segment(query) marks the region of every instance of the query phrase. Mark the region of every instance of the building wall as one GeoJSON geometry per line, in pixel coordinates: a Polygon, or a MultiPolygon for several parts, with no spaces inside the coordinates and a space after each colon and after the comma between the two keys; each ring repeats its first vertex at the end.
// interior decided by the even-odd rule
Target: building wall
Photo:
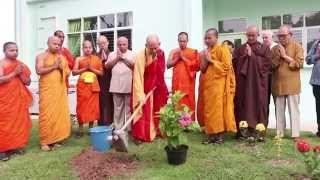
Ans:
{"type": "MultiPolygon", "coordinates": [[[[262,16],[266,16],[281,15],[287,13],[303,13],[313,11],[320,11],[320,0],[310,0],[306,1],[296,0],[243,0],[203,0],[204,17],[203,15],[204,30],[210,27],[214,27],[218,28],[218,21],[235,18],[248,18],[248,25],[258,25],[261,29],[262,25],[262,16]]],[[[311,86],[309,84],[309,80],[312,68],[311,66],[306,66],[301,73],[302,88],[300,109],[301,107],[301,123],[302,129],[307,130],[316,131],[316,121],[315,104],[311,86]]],[[[220,37],[221,41],[225,39],[241,38],[245,41],[245,37],[244,33],[233,33],[231,34],[221,34],[220,37]]],[[[274,107],[271,103],[270,122],[270,127],[275,127],[274,107]]],[[[289,118],[287,118],[287,128],[290,124],[289,118]]],[[[306,48],[306,42],[304,42],[304,48],[306,48]]],[[[306,41],[305,37],[302,41],[306,41]]]]}
{"type": "MultiPolygon", "coordinates": [[[[160,1],[154,0],[141,0],[137,1],[127,0],[55,0],[22,0],[20,6],[22,12],[20,32],[21,36],[19,39],[22,45],[22,58],[26,59],[30,67],[34,67],[34,59],[39,50],[36,43],[46,42],[46,37],[39,37],[38,31],[41,18],[45,18],[56,17],[56,28],[67,32],[68,23],[68,19],[73,19],[81,17],[87,17],[107,14],[112,13],[131,11],[133,12],[133,51],[137,52],[140,49],[144,47],[146,36],[151,33],[157,33],[161,40],[161,46],[168,55],[170,49],[177,47],[177,33],[181,31],[186,31],[196,35],[190,37],[190,46],[197,47],[202,46],[201,34],[202,30],[202,1],[197,2],[190,0],[174,0],[176,1],[164,0],[160,1]],[[191,26],[190,21],[197,23],[197,26],[191,26]]],[[[171,72],[169,70],[166,75],[170,76],[171,72]]],[[[36,79],[34,72],[33,79],[36,79]]],[[[52,32],[56,29],[52,29],[52,32]]]]}

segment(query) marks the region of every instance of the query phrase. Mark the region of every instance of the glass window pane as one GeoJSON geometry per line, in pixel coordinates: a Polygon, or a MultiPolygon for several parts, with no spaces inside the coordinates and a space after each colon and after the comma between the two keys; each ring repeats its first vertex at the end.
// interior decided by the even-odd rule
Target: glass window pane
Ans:
{"type": "Polygon", "coordinates": [[[241,46],[242,42],[242,40],[240,39],[234,39],[234,42],[235,48],[239,48],[241,46]]]}
{"type": "Polygon", "coordinates": [[[220,34],[221,33],[227,33],[240,32],[244,32],[246,30],[247,26],[247,20],[243,18],[239,18],[241,19],[235,19],[219,21],[218,23],[219,29],[220,34]]]}
{"type": "Polygon", "coordinates": [[[68,30],[70,33],[79,32],[81,31],[81,19],[77,19],[73,20],[69,20],[68,23],[68,30]]]}
{"type": "Polygon", "coordinates": [[[132,31],[131,29],[128,29],[124,30],[118,30],[117,33],[117,37],[123,36],[127,38],[128,40],[128,47],[131,51],[132,49],[132,31]]]}
{"type": "Polygon", "coordinates": [[[132,26],[133,22],[131,21],[133,21],[132,12],[127,12],[123,13],[118,13],[117,16],[117,27],[121,27],[132,26]]]}
{"type": "Polygon", "coordinates": [[[114,51],[114,32],[112,31],[107,31],[105,32],[101,32],[100,35],[102,35],[106,36],[109,42],[109,49],[110,51],[114,51]]]}
{"type": "Polygon", "coordinates": [[[303,25],[303,21],[304,19],[302,14],[287,14],[283,15],[283,24],[290,25],[293,27],[302,27],[303,25]]]}
{"type": "Polygon", "coordinates": [[[320,25],[320,11],[318,12],[312,12],[306,13],[306,26],[315,26],[320,25]]]}
{"type": "Polygon", "coordinates": [[[110,15],[106,15],[100,16],[100,25],[101,29],[112,28],[116,27],[114,26],[115,22],[114,23],[115,19],[114,14],[108,14],[110,15]]]}
{"type": "Polygon", "coordinates": [[[292,30],[292,34],[293,36],[292,37],[302,45],[302,30],[292,30]]]}
{"type": "Polygon", "coordinates": [[[281,25],[281,16],[265,16],[267,17],[262,17],[262,29],[278,29],[281,25]]]}
{"type": "Polygon", "coordinates": [[[97,29],[97,17],[91,17],[87,18],[84,18],[84,31],[95,30],[97,29]]]}
{"type": "Polygon", "coordinates": [[[68,36],[68,47],[74,56],[76,57],[80,56],[80,45],[81,43],[80,34],[71,34],[69,35],[68,36]]]}
{"type": "Polygon", "coordinates": [[[91,42],[93,46],[94,52],[96,52],[97,46],[96,44],[97,40],[97,34],[95,33],[84,33],[83,36],[83,40],[87,40],[91,41],[91,42]]]}
{"type": "Polygon", "coordinates": [[[307,51],[308,53],[312,45],[316,40],[320,38],[320,28],[311,28],[313,29],[308,29],[307,32],[307,51]]]}

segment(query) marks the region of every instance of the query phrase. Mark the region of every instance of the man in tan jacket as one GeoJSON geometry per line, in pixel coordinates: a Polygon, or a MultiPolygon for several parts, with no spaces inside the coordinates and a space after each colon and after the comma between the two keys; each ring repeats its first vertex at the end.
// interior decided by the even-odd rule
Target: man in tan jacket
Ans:
{"type": "Polygon", "coordinates": [[[287,103],[289,110],[292,133],[291,137],[295,140],[300,136],[300,125],[299,96],[301,90],[300,69],[303,68],[303,59],[304,59],[302,46],[296,41],[292,37],[292,32],[290,26],[285,25],[280,27],[277,35],[279,40],[279,45],[275,46],[272,50],[272,67],[273,71],[272,76],[272,93],[275,98],[276,113],[277,127],[277,135],[283,137],[286,126],[285,109],[287,103]]]}

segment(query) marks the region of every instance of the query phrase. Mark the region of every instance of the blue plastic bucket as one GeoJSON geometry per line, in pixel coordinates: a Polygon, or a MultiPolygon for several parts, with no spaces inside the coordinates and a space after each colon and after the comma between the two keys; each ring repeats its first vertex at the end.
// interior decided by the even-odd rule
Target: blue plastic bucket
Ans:
{"type": "Polygon", "coordinates": [[[104,152],[110,149],[111,147],[111,142],[106,139],[108,139],[107,137],[112,135],[112,128],[107,126],[98,126],[90,129],[91,142],[93,146],[94,150],[101,152],[104,152]]]}

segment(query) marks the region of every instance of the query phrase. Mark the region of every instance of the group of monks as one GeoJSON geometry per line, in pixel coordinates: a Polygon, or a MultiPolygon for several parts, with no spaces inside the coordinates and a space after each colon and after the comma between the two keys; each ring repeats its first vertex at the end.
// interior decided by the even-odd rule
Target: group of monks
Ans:
{"type": "MultiPolygon", "coordinates": [[[[215,28],[211,28],[206,31],[204,37],[205,50],[199,51],[188,47],[188,34],[184,32],[179,33],[177,38],[179,47],[171,51],[166,62],[164,52],[160,47],[160,41],[157,35],[153,34],[146,37],[145,47],[134,55],[128,48],[128,39],[120,36],[117,41],[117,49],[113,52],[108,51],[108,39],[104,36],[98,37],[97,42],[100,51],[94,53],[92,42],[85,40],[82,45],[83,55],[74,59],[68,48],[63,48],[64,34],[60,29],[47,39],[48,49],[36,57],[36,72],[39,76],[39,126],[40,148],[44,151],[49,151],[56,147],[60,147],[71,134],[71,127],[70,114],[68,106],[68,78],[70,74],[78,76],[77,89],[77,105],[76,110],[79,129],[76,136],[81,138],[84,134],[84,124],[89,124],[90,129],[96,120],[100,126],[112,126],[116,129],[122,128],[133,112],[138,111],[126,132],[130,132],[136,143],[153,141],[157,136],[161,137],[157,113],[167,102],[169,94],[165,81],[164,75],[166,68],[173,68],[172,83],[172,93],[180,91],[185,94],[180,103],[188,106],[192,112],[192,119],[198,122],[206,135],[203,144],[219,144],[224,142],[224,132],[238,132],[236,138],[243,136],[239,131],[239,122],[244,121],[248,123],[249,137],[255,137],[257,124],[261,124],[267,127],[268,122],[271,82],[270,75],[278,62],[272,60],[273,55],[270,47],[263,43],[258,42],[259,31],[256,26],[249,26],[246,33],[248,41],[235,50],[225,45],[218,44],[218,32],[215,28]],[[195,99],[195,93],[196,75],[200,71],[198,102],[195,99]],[[148,93],[152,93],[151,98],[145,99],[148,93]]],[[[11,154],[21,154],[28,141],[31,122],[28,109],[32,102],[32,96],[26,86],[30,85],[30,71],[24,63],[18,60],[18,49],[15,42],[4,43],[3,50],[5,56],[0,62],[0,160],[8,160],[11,154]]],[[[280,44],[280,50],[274,50],[273,54],[281,53],[281,58],[286,52],[280,44]]],[[[285,26],[280,28],[279,32],[289,32],[289,27],[285,26]]]]}

